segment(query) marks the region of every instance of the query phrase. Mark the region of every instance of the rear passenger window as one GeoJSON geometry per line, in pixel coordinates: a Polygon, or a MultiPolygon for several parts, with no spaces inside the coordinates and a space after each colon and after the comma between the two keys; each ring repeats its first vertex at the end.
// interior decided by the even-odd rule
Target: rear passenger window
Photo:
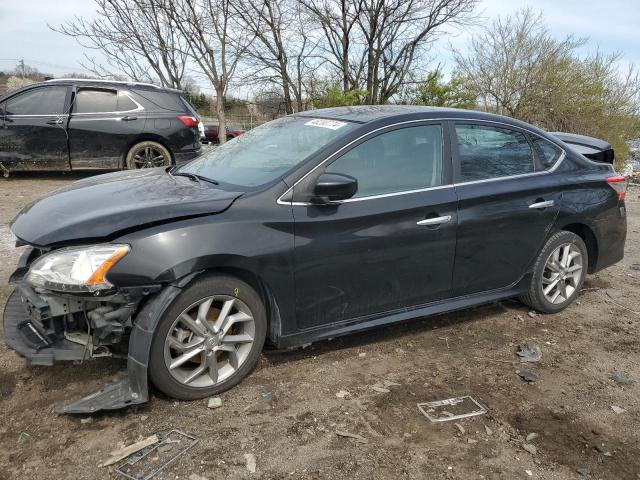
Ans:
{"type": "Polygon", "coordinates": [[[75,113],[100,113],[115,112],[118,110],[117,105],[117,93],[115,90],[93,89],[80,89],[77,93],[74,110],[75,113]]]}
{"type": "Polygon", "coordinates": [[[421,189],[441,185],[442,181],[442,130],[440,125],[427,125],[394,130],[374,137],[353,148],[329,165],[325,171],[331,173],[339,173],[354,176],[358,181],[358,189],[354,198],[421,189]]]}
{"type": "Polygon", "coordinates": [[[539,137],[535,137],[532,141],[533,146],[540,163],[542,170],[548,170],[554,166],[560,157],[562,152],[561,149],[548,141],[539,137]]]}
{"type": "Polygon", "coordinates": [[[471,124],[459,124],[455,127],[457,136],[460,161],[460,171],[461,181],[473,181],[512,176],[534,172],[533,152],[524,134],[514,130],[503,128],[471,124]]]}

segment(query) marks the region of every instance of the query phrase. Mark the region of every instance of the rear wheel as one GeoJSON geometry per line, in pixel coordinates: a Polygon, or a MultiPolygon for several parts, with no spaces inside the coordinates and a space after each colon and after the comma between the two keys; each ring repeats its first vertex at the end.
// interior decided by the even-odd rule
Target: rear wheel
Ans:
{"type": "Polygon", "coordinates": [[[553,235],[547,242],[537,258],[534,268],[533,276],[528,292],[521,297],[521,301],[536,310],[546,313],[553,313],[561,311],[574,301],[582,287],[587,272],[588,260],[588,252],[582,239],[576,234],[566,231],[562,231],[553,235]]]}
{"type": "Polygon", "coordinates": [[[126,169],[152,168],[166,166],[170,166],[172,163],[171,155],[168,149],[158,142],[150,141],[144,141],[134,145],[129,151],[126,157],[126,169]]]}
{"type": "Polygon", "coordinates": [[[266,335],[266,313],[260,297],[249,285],[233,277],[218,275],[198,279],[184,291],[167,311],[157,327],[152,343],[150,361],[150,377],[156,387],[169,396],[185,400],[202,398],[222,392],[237,384],[255,367],[263,347],[266,335]]]}

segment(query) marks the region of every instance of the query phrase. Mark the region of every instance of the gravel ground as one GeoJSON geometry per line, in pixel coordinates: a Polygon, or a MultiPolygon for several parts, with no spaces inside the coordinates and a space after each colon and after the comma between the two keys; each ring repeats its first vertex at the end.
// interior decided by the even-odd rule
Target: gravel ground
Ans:
{"type": "MultiPolygon", "coordinates": [[[[222,408],[208,410],[206,401],[176,402],[154,391],[150,404],[120,412],[85,417],[57,416],[56,411],[64,403],[94,391],[126,365],[120,360],[101,359],[78,365],[31,367],[0,343],[0,479],[72,478],[77,479],[119,478],[110,467],[98,467],[114,449],[174,427],[199,437],[199,444],[156,479],[283,478],[308,479],[340,478],[449,479],[640,479],[640,271],[629,268],[640,261],[640,188],[628,192],[629,231],[625,261],[589,278],[577,303],[558,315],[531,315],[518,301],[508,301],[319,343],[294,352],[265,354],[253,374],[233,390],[222,394],[222,408]],[[415,403],[469,394],[485,405],[489,413],[457,423],[431,424],[418,410],[415,403]],[[542,362],[523,366],[514,354],[520,341],[535,340],[542,348],[542,362]],[[539,375],[534,383],[526,383],[516,373],[523,368],[539,375]],[[385,381],[393,382],[384,393],[371,387],[385,381]],[[615,372],[632,381],[630,385],[610,378],[615,372]],[[342,437],[336,431],[358,434],[361,438],[342,437]],[[252,474],[247,467],[255,457],[256,471],[252,474]],[[271,403],[260,397],[270,391],[271,403]],[[616,414],[612,405],[625,410],[616,414]],[[532,432],[539,436],[525,440],[532,432]]],[[[6,225],[22,206],[80,176],[31,174],[0,181],[0,306],[12,289],[6,284],[19,256],[6,225]]]]}

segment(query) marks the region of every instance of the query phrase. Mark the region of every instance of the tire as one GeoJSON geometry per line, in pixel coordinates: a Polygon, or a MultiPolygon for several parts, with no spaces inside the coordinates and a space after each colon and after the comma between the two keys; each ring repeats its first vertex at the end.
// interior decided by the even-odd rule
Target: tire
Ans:
{"type": "Polygon", "coordinates": [[[534,266],[532,280],[527,293],[520,297],[521,302],[536,310],[545,313],[556,313],[564,309],[574,301],[582,287],[586,276],[588,265],[588,252],[584,241],[576,234],[566,231],[560,231],[550,237],[538,256],[534,266]],[[569,267],[563,266],[565,248],[570,249],[567,263],[569,267]],[[557,255],[556,260],[550,257],[557,255]]]}
{"type": "Polygon", "coordinates": [[[125,159],[125,165],[127,169],[152,168],[172,165],[172,159],[171,152],[160,143],[153,141],[143,141],[132,146],[128,152],[125,159]]]}
{"type": "Polygon", "coordinates": [[[250,285],[234,277],[225,275],[212,275],[197,279],[181,293],[163,315],[154,333],[151,346],[149,371],[151,380],[155,387],[170,397],[182,400],[194,400],[221,393],[236,385],[253,370],[259,359],[266,338],[267,324],[265,308],[259,295],[250,285]],[[199,336],[186,325],[185,312],[201,331],[200,319],[205,318],[211,327],[220,319],[229,300],[232,305],[225,318],[234,320],[227,334],[223,334],[227,324],[223,322],[217,336],[208,331],[205,335],[199,336]],[[184,355],[188,356],[199,348],[203,350],[182,363],[184,355]],[[212,302],[206,309],[202,301],[212,297],[212,302]],[[197,344],[201,338],[205,340],[200,345],[187,349],[183,347],[197,344]],[[206,317],[201,314],[200,309],[206,310],[206,317]],[[190,380],[198,371],[203,371],[190,380]],[[252,342],[248,343],[248,337],[252,337],[252,342]],[[246,320],[248,315],[253,321],[246,320]],[[228,343],[232,342],[230,350],[228,343]]]}

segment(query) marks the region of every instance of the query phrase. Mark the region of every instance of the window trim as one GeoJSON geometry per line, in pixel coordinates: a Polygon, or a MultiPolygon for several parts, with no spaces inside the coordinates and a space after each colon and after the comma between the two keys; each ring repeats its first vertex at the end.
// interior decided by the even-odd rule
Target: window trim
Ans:
{"type": "Polygon", "coordinates": [[[83,90],[102,91],[116,91],[116,106],[117,104],[117,96],[121,93],[126,96],[136,105],[136,109],[96,112],[81,112],[79,113],[71,111],[71,117],[78,116],[101,115],[114,115],[137,112],[144,110],[143,106],[132,97],[129,92],[125,90],[105,88],[85,87],[76,87],[72,108],[75,107],[79,92],[83,90]]]}
{"type": "Polygon", "coordinates": [[[311,202],[298,202],[282,200],[291,193],[295,187],[320,167],[347,148],[364,138],[388,128],[423,122],[441,123],[445,132],[448,130],[449,134],[450,151],[449,158],[453,170],[451,183],[433,187],[427,187],[423,189],[391,193],[380,196],[363,197],[330,202],[330,204],[337,204],[374,199],[378,198],[422,192],[437,189],[454,187],[482,183],[551,174],[562,164],[566,156],[566,150],[552,141],[562,152],[552,169],[541,171],[537,171],[505,177],[500,177],[464,182],[456,182],[455,173],[455,168],[458,161],[457,152],[457,145],[453,142],[451,137],[455,134],[455,122],[473,122],[484,124],[504,125],[504,127],[522,131],[526,134],[534,135],[548,141],[545,137],[533,131],[504,122],[489,120],[462,118],[440,117],[442,118],[422,119],[405,121],[383,126],[363,134],[326,157],[305,174],[277,198],[276,203],[290,207],[297,206],[318,206],[311,202]]]}
{"type": "Polygon", "coordinates": [[[504,127],[500,127],[492,125],[487,125],[485,121],[481,120],[470,121],[460,120],[454,120],[451,124],[450,133],[451,131],[452,156],[452,160],[454,175],[454,182],[458,185],[465,185],[510,178],[515,178],[541,172],[537,170],[537,156],[529,135],[529,131],[521,128],[508,126],[504,127]],[[482,179],[476,180],[462,181],[461,162],[459,147],[458,136],[456,128],[457,125],[472,125],[483,126],[489,128],[508,130],[519,133],[524,136],[531,153],[531,163],[532,171],[524,173],[482,179]]]}
{"type": "Polygon", "coordinates": [[[2,114],[3,118],[29,118],[34,117],[38,118],[43,117],[47,117],[64,118],[69,116],[68,110],[69,110],[70,85],[38,85],[31,88],[26,88],[3,100],[4,108],[2,114]],[[13,99],[23,94],[43,88],[51,88],[54,87],[62,87],[66,88],[64,107],[66,113],[58,114],[6,114],[6,104],[13,99]]]}
{"type": "Polygon", "coordinates": [[[450,185],[450,171],[449,163],[450,153],[445,141],[447,134],[447,126],[445,122],[441,122],[428,120],[423,120],[424,123],[412,126],[394,126],[363,139],[353,144],[345,151],[325,165],[324,170],[340,159],[344,155],[357,148],[372,139],[394,131],[425,126],[436,126],[440,127],[441,151],[441,183],[438,185],[407,190],[400,190],[397,192],[389,192],[347,199],[333,202],[334,203],[347,203],[376,198],[383,198],[395,195],[399,193],[404,194],[417,193],[422,191],[450,185]]]}

